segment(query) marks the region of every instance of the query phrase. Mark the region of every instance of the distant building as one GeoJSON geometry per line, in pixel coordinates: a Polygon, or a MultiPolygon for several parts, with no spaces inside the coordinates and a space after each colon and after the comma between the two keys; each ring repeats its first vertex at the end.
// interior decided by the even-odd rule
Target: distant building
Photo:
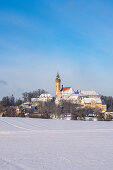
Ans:
{"type": "Polygon", "coordinates": [[[20,105],[22,106],[22,107],[26,109],[31,109],[32,108],[32,104],[30,102],[26,102],[20,105]]]}
{"type": "Polygon", "coordinates": [[[32,103],[28,102],[24,102],[26,103],[23,103],[19,106],[16,107],[16,114],[18,115],[22,113],[26,114],[30,112],[31,112],[31,110],[35,111],[37,109],[36,106],[35,107],[32,103]]]}
{"type": "Polygon", "coordinates": [[[103,104],[103,102],[100,97],[100,96],[97,92],[93,91],[83,91],[83,90],[79,92],[77,91],[75,92],[72,87],[63,87],[63,84],[61,89],[61,80],[59,75],[57,72],[56,81],[55,79],[56,83],[56,97],[55,102],[56,104],[60,104],[61,101],[68,101],[74,103],[79,104],[84,107],[98,108],[102,110],[104,113],[107,109],[107,108],[105,104],[103,104]]]}
{"type": "Polygon", "coordinates": [[[32,101],[33,105],[38,106],[39,102],[51,102],[53,100],[53,96],[52,98],[51,94],[45,93],[47,94],[42,94],[37,98],[31,98],[31,103],[32,101]]]}
{"type": "Polygon", "coordinates": [[[82,105],[85,107],[97,108],[103,111],[106,111],[107,110],[107,106],[104,104],[102,102],[100,97],[96,98],[82,98],[81,102],[81,106],[82,105]]]}
{"type": "Polygon", "coordinates": [[[77,94],[73,89],[72,87],[63,87],[63,86],[62,84],[62,89],[60,84],[61,82],[61,80],[59,75],[57,72],[56,81],[56,98],[55,103],[58,104],[62,101],[64,100],[67,101],[74,103],[80,103],[79,99],[80,101],[80,97],[78,92],[77,94]]]}
{"type": "Polygon", "coordinates": [[[81,90],[80,93],[81,98],[82,97],[95,98],[100,98],[99,94],[96,92],[92,90],[93,91],[89,91],[81,90]]]}

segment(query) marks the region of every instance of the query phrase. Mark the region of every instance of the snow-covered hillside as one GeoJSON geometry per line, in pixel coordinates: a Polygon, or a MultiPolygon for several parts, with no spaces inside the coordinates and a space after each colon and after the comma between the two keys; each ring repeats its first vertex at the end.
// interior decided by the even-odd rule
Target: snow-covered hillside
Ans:
{"type": "Polygon", "coordinates": [[[0,170],[36,170],[96,170],[113,170],[113,122],[99,122],[77,121],[50,120],[35,119],[25,118],[0,118],[0,170]]]}

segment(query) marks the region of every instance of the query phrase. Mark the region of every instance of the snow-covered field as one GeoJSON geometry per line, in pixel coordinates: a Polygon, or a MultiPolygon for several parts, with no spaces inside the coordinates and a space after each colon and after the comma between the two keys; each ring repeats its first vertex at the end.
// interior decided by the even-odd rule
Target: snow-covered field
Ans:
{"type": "Polygon", "coordinates": [[[53,120],[33,119],[27,118],[0,118],[0,170],[36,170],[96,170],[113,170],[113,122],[101,122],[79,121],[75,121],[53,120]]]}

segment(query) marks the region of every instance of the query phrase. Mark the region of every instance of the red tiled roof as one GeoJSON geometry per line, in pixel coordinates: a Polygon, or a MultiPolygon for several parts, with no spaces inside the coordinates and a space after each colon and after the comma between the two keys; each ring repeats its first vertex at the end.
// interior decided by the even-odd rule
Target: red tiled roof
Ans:
{"type": "Polygon", "coordinates": [[[63,92],[68,90],[72,87],[64,87],[62,90],[63,92]]]}

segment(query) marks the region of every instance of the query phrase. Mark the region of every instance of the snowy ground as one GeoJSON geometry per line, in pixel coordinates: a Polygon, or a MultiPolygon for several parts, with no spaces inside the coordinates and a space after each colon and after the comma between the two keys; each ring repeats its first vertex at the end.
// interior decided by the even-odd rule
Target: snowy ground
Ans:
{"type": "Polygon", "coordinates": [[[74,121],[52,120],[47,120],[24,118],[0,118],[0,170],[45,170],[113,170],[113,122],[101,122],[79,121],[74,121]]]}

